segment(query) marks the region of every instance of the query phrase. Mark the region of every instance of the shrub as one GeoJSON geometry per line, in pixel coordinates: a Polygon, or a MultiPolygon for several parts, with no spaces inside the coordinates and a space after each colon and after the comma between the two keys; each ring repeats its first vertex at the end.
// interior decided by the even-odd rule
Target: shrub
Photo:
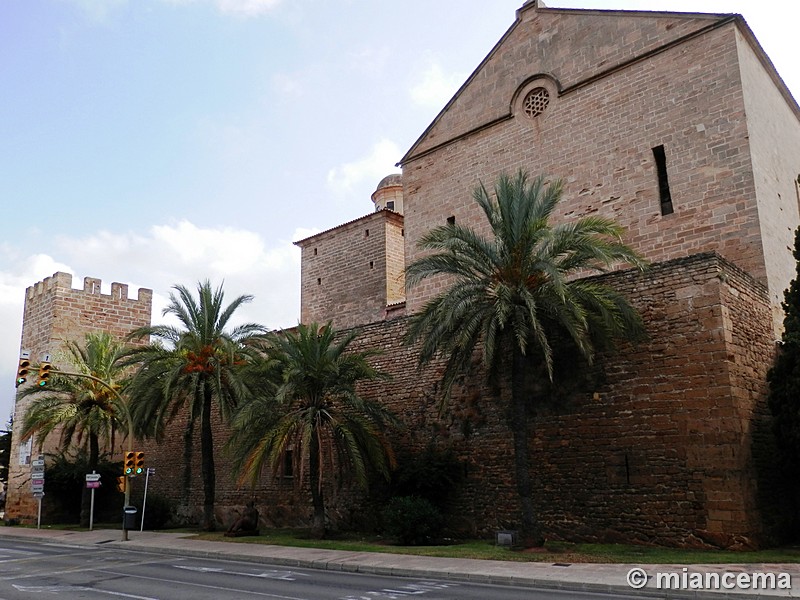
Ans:
{"type": "Polygon", "coordinates": [[[456,456],[452,449],[441,450],[429,445],[423,452],[402,457],[399,461],[399,466],[393,474],[390,492],[391,496],[399,497],[404,496],[412,496],[424,498],[440,509],[444,508],[464,478],[464,465],[456,456]]]}
{"type": "Polygon", "coordinates": [[[157,530],[163,528],[172,522],[174,514],[174,502],[165,496],[150,492],[147,496],[144,508],[144,528],[150,530],[157,530]]]}
{"type": "Polygon", "coordinates": [[[384,526],[386,533],[402,545],[422,545],[431,543],[441,530],[444,522],[441,512],[427,499],[415,496],[399,496],[391,499],[383,511],[384,526]]]}

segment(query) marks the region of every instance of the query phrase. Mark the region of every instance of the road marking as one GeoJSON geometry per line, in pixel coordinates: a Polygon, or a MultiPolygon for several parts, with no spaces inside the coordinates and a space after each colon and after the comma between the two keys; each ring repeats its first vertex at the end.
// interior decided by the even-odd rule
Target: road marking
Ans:
{"type": "Polygon", "coordinates": [[[184,586],[190,586],[230,592],[235,592],[244,595],[252,595],[283,600],[311,600],[313,599],[287,596],[227,587],[210,585],[164,578],[146,576],[112,571],[108,569],[97,569],[98,572],[114,575],[133,578],[177,584],[184,586]]]}
{"type": "Polygon", "coordinates": [[[21,592],[32,593],[41,593],[60,594],[64,592],[77,591],[87,591],[140,600],[160,600],[157,598],[149,597],[104,590],[96,588],[83,586],[61,586],[57,585],[47,586],[21,586],[13,583],[14,588],[21,592]]]}
{"type": "Polygon", "coordinates": [[[11,562],[29,559],[35,556],[41,556],[40,552],[20,550],[5,548],[0,551],[0,563],[11,562]]]}
{"type": "Polygon", "coordinates": [[[207,573],[214,573],[227,574],[260,578],[277,579],[287,581],[296,581],[296,576],[309,577],[311,575],[289,571],[271,570],[258,573],[251,573],[235,571],[228,571],[221,568],[201,567],[178,565],[171,565],[175,568],[207,573]]]}
{"type": "MultiPolygon", "coordinates": [[[[30,578],[38,578],[44,576],[49,576],[83,572],[91,572],[101,570],[95,565],[93,566],[81,566],[55,571],[48,570],[31,572],[24,574],[12,576],[0,576],[0,581],[6,581],[30,578]]],[[[130,562],[125,566],[136,566],[150,564],[161,564],[163,560],[155,558],[148,561],[130,562]]],[[[48,555],[48,558],[57,557],[61,557],[54,555],[48,555]]],[[[17,559],[20,560],[34,560],[32,559],[17,559]]],[[[74,555],[62,555],[65,556],[75,556],[74,555]]]]}
{"type": "Polygon", "coordinates": [[[414,596],[458,586],[460,584],[426,581],[420,581],[402,586],[398,586],[397,589],[387,588],[350,595],[340,598],[340,600],[399,600],[410,596],[414,596]]]}

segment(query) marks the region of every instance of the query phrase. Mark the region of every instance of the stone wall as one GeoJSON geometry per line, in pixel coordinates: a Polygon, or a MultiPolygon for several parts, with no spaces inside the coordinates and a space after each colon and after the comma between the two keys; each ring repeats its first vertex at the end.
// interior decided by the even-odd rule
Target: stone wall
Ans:
{"type": "MultiPolygon", "coordinates": [[[[150,325],[152,308],[152,290],[139,288],[137,298],[128,298],[128,285],[113,282],[109,294],[101,294],[101,279],[85,277],[82,289],[72,289],[72,275],[59,272],[26,289],[21,345],[21,350],[30,352],[31,362],[37,364],[49,353],[55,367],[68,368],[69,364],[63,352],[64,340],[81,341],[86,333],[103,331],[122,338],[135,328],[150,325]]],[[[29,396],[17,402],[14,413],[12,447],[6,508],[6,517],[29,522],[36,519],[37,507],[30,490],[30,457],[24,452],[20,457],[20,437],[25,412],[33,398],[29,396]]],[[[57,431],[48,438],[43,449],[45,453],[56,451],[59,439],[57,431]]],[[[38,440],[34,440],[31,448],[34,456],[38,456],[38,440]]],[[[29,377],[27,385],[33,385],[36,375],[29,377]]],[[[114,452],[121,452],[121,440],[117,440],[118,444],[114,452]]],[[[43,511],[47,510],[48,501],[45,496],[43,511]]]]}
{"type": "MultiPolygon", "coordinates": [[[[549,537],[576,540],[628,541],[674,545],[744,547],[769,541],[782,524],[771,489],[774,481],[756,470],[756,455],[769,464],[765,439],[753,433],[767,428],[764,375],[773,353],[770,309],[765,287],[716,254],[703,254],[653,265],[648,272],[623,271],[603,277],[627,294],[646,319],[649,338],[636,346],[625,346],[601,356],[581,385],[558,394],[558,400],[540,405],[531,429],[532,472],[536,491],[536,507],[549,537]],[[770,530],[762,524],[769,516],[770,530]]],[[[376,364],[393,378],[364,386],[363,393],[386,403],[406,424],[394,437],[397,447],[420,450],[432,443],[442,448],[452,447],[463,462],[466,476],[448,512],[451,526],[463,534],[490,536],[494,530],[518,525],[518,506],[514,484],[512,446],[506,416],[507,391],[488,388],[479,372],[458,384],[447,412],[439,413],[440,363],[418,369],[416,351],[402,343],[408,320],[404,317],[365,325],[353,347],[381,349],[376,364]]],[[[256,497],[265,524],[286,525],[310,518],[310,501],[305,488],[295,492],[295,481],[274,480],[268,473],[254,490],[237,486],[222,448],[228,432],[217,424],[218,516],[227,524],[249,497],[256,497]]],[[[159,474],[151,484],[160,493],[179,495],[180,485],[181,423],[153,454],[159,474]]],[[[346,486],[330,504],[330,517],[341,524],[367,523],[363,497],[346,486]]],[[[202,503],[198,447],[190,502],[199,509],[202,503]]]]}
{"type": "Polygon", "coordinates": [[[383,318],[387,304],[402,300],[404,289],[403,216],[388,210],[381,210],[295,243],[301,248],[301,319],[303,323],[332,321],[339,328],[346,328],[383,318]]]}
{"type": "MultiPolygon", "coordinates": [[[[800,128],[795,109],[775,86],[767,61],[750,47],[739,32],[747,27],[738,19],[721,16],[557,10],[535,7],[533,3],[521,9],[517,21],[402,161],[405,198],[406,260],[410,263],[422,254],[416,243],[432,227],[444,224],[449,217],[485,233],[487,224],[470,194],[479,181],[490,187],[500,173],[521,170],[564,180],[564,199],[553,219],[558,222],[588,215],[603,215],[626,227],[625,241],[651,261],[663,261],[708,251],[718,252],[770,287],[773,304],[780,304],[775,296],[789,283],[785,275],[793,270],[793,260],[781,240],[800,223],[791,185],[798,174],[772,157],[777,152],[790,156],[800,137],[800,128]],[[654,147],[663,146],[674,213],[662,215],[654,147]],[[534,119],[525,114],[523,100],[537,86],[549,91],[549,105],[534,119]],[[782,234],[772,236],[778,222],[782,234]],[[780,128],[778,139],[768,132],[780,128]]],[[[407,309],[412,314],[443,285],[434,278],[408,292],[407,309]]]]}

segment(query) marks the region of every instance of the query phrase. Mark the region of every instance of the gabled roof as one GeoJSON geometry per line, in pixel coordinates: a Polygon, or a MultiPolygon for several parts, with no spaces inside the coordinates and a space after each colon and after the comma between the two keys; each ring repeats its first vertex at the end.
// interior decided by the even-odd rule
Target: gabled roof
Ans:
{"type": "Polygon", "coordinates": [[[654,54],[666,50],[704,33],[735,22],[755,51],[790,105],[800,115],[796,103],[741,15],[642,11],[563,9],[538,6],[536,2],[528,2],[517,10],[515,21],[480,64],[397,164],[401,166],[456,140],[511,118],[511,100],[520,87],[537,76],[543,76],[555,81],[558,93],[562,95],[654,54]],[[570,61],[560,60],[555,47],[560,44],[571,44],[570,61]]]}

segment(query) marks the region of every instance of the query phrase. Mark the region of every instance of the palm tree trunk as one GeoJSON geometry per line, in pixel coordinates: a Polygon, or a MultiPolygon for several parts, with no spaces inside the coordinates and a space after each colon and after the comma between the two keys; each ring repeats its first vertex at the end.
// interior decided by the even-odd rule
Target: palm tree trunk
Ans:
{"type": "Polygon", "coordinates": [[[181,494],[181,505],[188,507],[190,504],[190,493],[192,485],[192,471],[194,442],[193,438],[195,423],[195,418],[193,414],[188,415],[188,422],[184,434],[183,465],[183,482],[181,494]]]}
{"type": "Polygon", "coordinates": [[[315,538],[320,539],[325,536],[325,515],[323,491],[320,485],[319,477],[321,468],[319,455],[320,449],[315,431],[311,439],[309,463],[309,473],[313,512],[313,518],[311,535],[315,538]]]}
{"type": "Polygon", "coordinates": [[[207,531],[214,531],[216,527],[214,513],[215,491],[215,470],[213,450],[213,438],[211,418],[212,398],[212,391],[209,383],[204,381],[203,390],[203,399],[201,421],[201,470],[203,482],[204,499],[203,510],[203,529],[207,531]]]}
{"type": "Polygon", "coordinates": [[[525,391],[525,380],[526,358],[514,343],[513,348],[511,387],[512,402],[511,421],[514,449],[514,461],[517,487],[521,508],[521,536],[524,543],[540,547],[544,541],[535,514],[533,499],[533,489],[529,467],[529,445],[528,412],[525,391]]]}
{"type": "MultiPolygon", "coordinates": [[[[91,506],[91,491],[86,487],[85,483],[81,481],[82,488],[80,518],[80,523],[81,527],[89,527],[91,506]]],[[[89,444],[88,471],[93,472],[97,469],[99,461],[99,440],[96,434],[90,432],[89,439],[89,444]]]]}

